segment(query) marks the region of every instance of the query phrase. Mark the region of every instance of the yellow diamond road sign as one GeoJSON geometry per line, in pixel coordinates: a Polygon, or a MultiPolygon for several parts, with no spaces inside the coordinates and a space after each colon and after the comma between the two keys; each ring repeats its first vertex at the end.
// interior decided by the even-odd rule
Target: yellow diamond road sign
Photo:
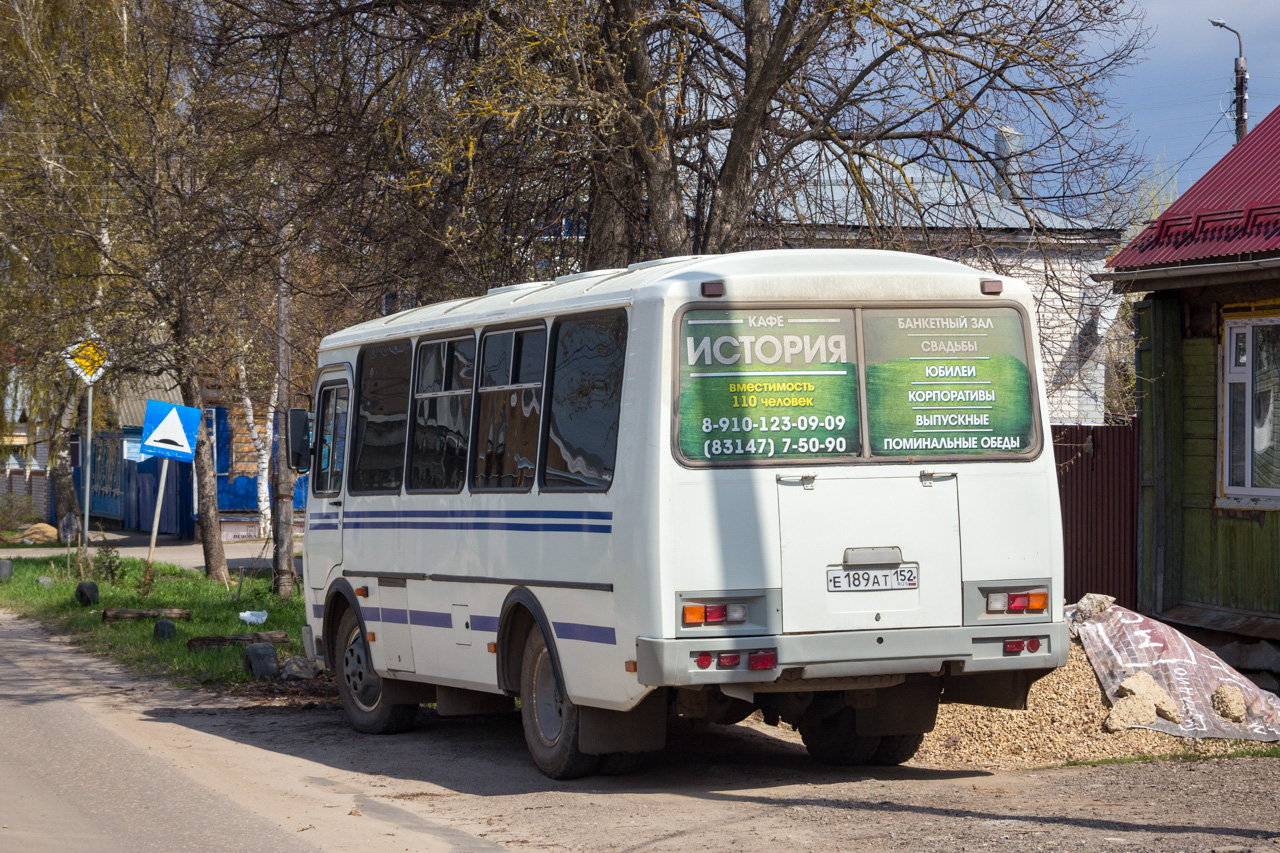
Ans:
{"type": "Polygon", "coordinates": [[[68,348],[64,353],[64,359],[67,365],[85,382],[91,385],[95,383],[109,364],[107,352],[99,342],[92,340],[87,340],[68,348]]]}

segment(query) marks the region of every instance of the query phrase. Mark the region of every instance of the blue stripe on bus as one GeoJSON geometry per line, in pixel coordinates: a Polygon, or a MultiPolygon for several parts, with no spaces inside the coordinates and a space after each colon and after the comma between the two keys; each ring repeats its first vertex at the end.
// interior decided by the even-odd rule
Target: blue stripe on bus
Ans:
{"type": "Polygon", "coordinates": [[[340,528],[338,524],[329,524],[331,523],[320,524],[312,523],[309,528],[312,531],[339,530],[340,528]]]}
{"type": "Polygon", "coordinates": [[[409,615],[410,624],[431,627],[446,628],[452,628],[452,623],[451,614],[447,612],[441,612],[410,610],[409,615]]]}
{"type": "Polygon", "coordinates": [[[612,645],[616,645],[616,636],[614,628],[605,626],[599,626],[567,622],[552,622],[557,639],[567,639],[612,645]]]}
{"type": "Polygon", "coordinates": [[[409,611],[405,609],[382,607],[379,621],[385,624],[409,624],[409,611]]]}
{"type": "MultiPolygon", "coordinates": [[[[480,521],[470,522],[455,522],[401,521],[392,520],[386,521],[346,522],[347,529],[417,529],[440,530],[498,530],[530,532],[556,532],[611,533],[612,525],[545,523],[521,523],[480,521]]],[[[314,525],[311,529],[320,529],[314,525]]]]}
{"type": "MultiPolygon", "coordinates": [[[[427,627],[452,628],[451,613],[365,606],[360,609],[365,622],[379,622],[385,624],[408,624],[427,627]]],[[[575,640],[616,646],[616,633],[613,627],[567,622],[552,622],[556,639],[575,640]]],[[[499,618],[495,616],[474,615],[470,617],[471,630],[496,634],[499,626],[499,618]]],[[[320,604],[312,604],[312,612],[316,618],[323,618],[324,606],[320,604]]]]}
{"type": "Polygon", "coordinates": [[[317,512],[308,514],[308,518],[314,520],[338,519],[342,515],[338,512],[317,512]]]}
{"type": "Polygon", "coordinates": [[[346,518],[450,518],[563,519],[612,520],[613,512],[606,511],[472,510],[374,510],[356,511],[346,512],[346,518]]]}

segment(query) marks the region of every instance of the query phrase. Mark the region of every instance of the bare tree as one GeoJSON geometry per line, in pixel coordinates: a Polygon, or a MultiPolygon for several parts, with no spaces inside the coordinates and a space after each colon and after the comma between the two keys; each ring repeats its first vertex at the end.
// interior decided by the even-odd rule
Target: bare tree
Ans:
{"type": "MultiPolygon", "coordinates": [[[[51,9],[39,0],[6,0],[14,27],[5,34],[21,48],[6,71],[11,103],[22,107],[0,113],[6,135],[29,139],[38,157],[9,152],[0,200],[7,223],[16,224],[9,239],[30,258],[52,258],[43,267],[46,278],[69,266],[66,257],[80,257],[91,298],[60,306],[55,316],[78,317],[106,340],[120,369],[168,374],[176,378],[186,405],[203,407],[210,378],[229,374],[233,284],[265,263],[258,212],[270,195],[270,179],[259,165],[265,149],[252,131],[257,118],[217,69],[216,57],[172,36],[187,14],[183,7],[135,2],[103,4],[85,0],[56,7],[63,16],[55,51],[46,40],[45,17],[51,9]]],[[[228,574],[220,537],[216,484],[210,437],[203,429],[196,448],[197,503],[207,574],[224,580],[228,574]]],[[[69,296],[63,281],[54,290],[69,296]]]]}

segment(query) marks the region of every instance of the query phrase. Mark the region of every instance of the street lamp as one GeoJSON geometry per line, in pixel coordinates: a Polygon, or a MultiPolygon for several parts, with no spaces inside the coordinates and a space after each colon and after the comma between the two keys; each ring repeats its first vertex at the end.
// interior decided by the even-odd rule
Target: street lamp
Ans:
{"type": "Polygon", "coordinates": [[[1243,52],[1242,38],[1239,32],[1228,25],[1222,18],[1209,18],[1210,23],[1214,26],[1225,29],[1237,35],[1239,51],[1235,63],[1235,97],[1236,131],[1237,142],[1242,141],[1247,131],[1247,64],[1243,52]]]}

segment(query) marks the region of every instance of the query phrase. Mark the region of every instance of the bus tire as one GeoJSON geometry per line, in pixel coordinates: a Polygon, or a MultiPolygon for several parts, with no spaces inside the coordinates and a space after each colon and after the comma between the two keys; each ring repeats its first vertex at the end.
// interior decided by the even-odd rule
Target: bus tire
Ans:
{"type": "Polygon", "coordinates": [[[523,728],[527,745],[535,764],[542,773],[553,779],[570,779],[589,775],[595,771],[600,757],[586,754],[579,747],[581,717],[579,709],[559,688],[554,663],[541,628],[534,624],[527,637],[522,658],[520,699],[523,728]]]}
{"type": "Polygon", "coordinates": [[[414,722],[418,708],[417,704],[389,704],[384,699],[381,679],[373,669],[364,632],[354,611],[348,609],[340,619],[337,637],[338,665],[337,678],[338,690],[342,704],[353,727],[358,731],[371,734],[391,734],[408,730],[414,722]]]}
{"type": "Polygon", "coordinates": [[[839,766],[869,764],[879,747],[881,738],[874,736],[864,736],[856,734],[854,709],[846,707],[832,714],[821,717],[807,715],[801,719],[799,727],[803,742],[811,756],[821,763],[839,766]]]}
{"type": "Polygon", "coordinates": [[[901,734],[895,735],[881,736],[880,743],[871,759],[870,764],[884,766],[892,766],[899,765],[911,759],[916,753],[924,740],[924,734],[901,734]]]}

